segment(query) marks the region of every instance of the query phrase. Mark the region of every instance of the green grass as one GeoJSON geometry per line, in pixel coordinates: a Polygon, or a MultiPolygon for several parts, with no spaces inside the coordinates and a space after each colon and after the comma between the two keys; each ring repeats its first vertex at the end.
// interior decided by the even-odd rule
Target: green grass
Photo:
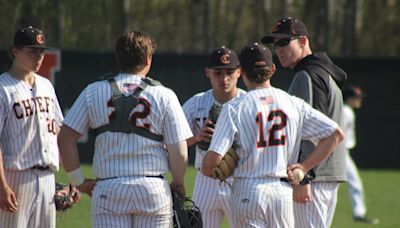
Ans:
{"type": "MultiPolygon", "coordinates": [[[[396,181],[400,181],[400,171],[384,170],[361,170],[361,175],[363,180],[366,193],[366,198],[368,210],[368,214],[372,216],[380,219],[380,224],[377,226],[368,225],[352,222],[351,207],[347,191],[347,184],[341,184],[338,195],[338,202],[333,223],[331,228],[362,228],[366,227],[395,228],[400,227],[400,218],[398,214],[400,210],[399,185],[396,181]]],[[[91,211],[90,198],[84,195],[77,205],[65,214],[59,214],[57,218],[57,228],[86,228],[91,226],[90,209],[91,211]]],[[[195,169],[189,166],[185,179],[185,183],[187,194],[191,195],[195,177],[195,169]]],[[[67,182],[66,174],[61,170],[56,176],[57,181],[67,182]]],[[[84,165],[83,169],[87,177],[91,177],[91,170],[89,165],[84,165]]],[[[225,220],[221,227],[224,228],[228,227],[227,223],[225,220]]]]}

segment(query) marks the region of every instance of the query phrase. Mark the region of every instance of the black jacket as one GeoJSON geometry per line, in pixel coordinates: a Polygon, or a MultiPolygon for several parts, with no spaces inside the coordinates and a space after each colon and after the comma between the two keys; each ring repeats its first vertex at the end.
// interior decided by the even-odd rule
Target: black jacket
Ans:
{"type": "Polygon", "coordinates": [[[307,56],[298,63],[294,69],[295,72],[306,71],[309,75],[311,79],[312,83],[312,106],[326,115],[331,117],[329,114],[329,100],[331,89],[329,83],[329,75],[330,75],[342,91],[344,87],[347,79],[347,74],[339,67],[332,62],[325,52],[320,52],[312,55],[307,56]]]}

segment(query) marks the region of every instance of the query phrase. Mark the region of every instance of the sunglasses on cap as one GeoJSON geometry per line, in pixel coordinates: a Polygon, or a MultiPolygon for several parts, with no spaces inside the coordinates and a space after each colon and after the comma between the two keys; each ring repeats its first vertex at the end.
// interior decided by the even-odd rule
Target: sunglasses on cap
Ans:
{"type": "Polygon", "coordinates": [[[286,38],[280,39],[278,40],[273,42],[273,46],[276,48],[277,47],[284,47],[288,45],[292,40],[298,39],[302,36],[295,36],[293,37],[286,38]]]}

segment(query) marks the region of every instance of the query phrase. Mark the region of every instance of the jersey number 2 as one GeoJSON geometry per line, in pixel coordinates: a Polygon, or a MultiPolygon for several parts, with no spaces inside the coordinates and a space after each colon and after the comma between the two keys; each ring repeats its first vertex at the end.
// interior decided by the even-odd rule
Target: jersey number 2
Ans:
{"type": "Polygon", "coordinates": [[[136,122],[137,119],[143,119],[147,117],[150,113],[150,104],[147,100],[140,98],[139,97],[139,101],[138,105],[142,105],[143,106],[143,110],[139,112],[138,111],[133,113],[131,116],[130,121],[135,127],[143,128],[149,130],[150,128],[150,124],[146,123],[142,125],[144,126],[138,126],[136,122]]]}
{"type": "MultiPolygon", "coordinates": [[[[282,134],[281,133],[280,137],[276,137],[277,133],[283,129],[287,124],[287,115],[281,110],[273,110],[268,114],[267,121],[269,122],[274,120],[278,117],[280,121],[277,123],[272,124],[268,131],[268,146],[274,146],[285,145],[286,141],[286,135],[282,134]]],[[[257,147],[266,147],[267,145],[266,138],[265,140],[264,133],[264,128],[263,117],[261,112],[260,111],[257,115],[256,120],[258,127],[258,134],[257,147]]]]}

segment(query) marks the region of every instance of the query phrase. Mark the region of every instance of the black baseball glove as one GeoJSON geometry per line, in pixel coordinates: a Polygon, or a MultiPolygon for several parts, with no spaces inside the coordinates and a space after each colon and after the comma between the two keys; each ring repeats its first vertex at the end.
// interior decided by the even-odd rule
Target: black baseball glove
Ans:
{"type": "Polygon", "coordinates": [[[75,188],[70,185],[68,185],[60,183],[56,183],[56,189],[54,197],[55,207],[56,205],[56,210],[61,212],[66,211],[71,208],[73,207],[73,205],[77,203],[80,198],[80,193],[75,188]]]}
{"type": "Polygon", "coordinates": [[[201,213],[199,209],[189,197],[183,198],[180,197],[177,192],[171,189],[172,196],[173,202],[173,209],[174,217],[173,215],[174,228],[202,228],[202,220],[201,213]]]}

